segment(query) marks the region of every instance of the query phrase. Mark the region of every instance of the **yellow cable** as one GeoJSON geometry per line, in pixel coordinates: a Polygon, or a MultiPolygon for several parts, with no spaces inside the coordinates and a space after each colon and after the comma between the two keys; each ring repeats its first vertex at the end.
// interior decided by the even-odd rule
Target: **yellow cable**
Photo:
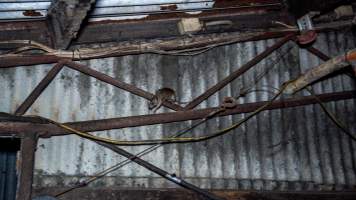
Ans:
{"type": "Polygon", "coordinates": [[[322,109],[331,120],[346,134],[353,140],[356,141],[356,137],[350,132],[347,129],[343,123],[339,121],[335,115],[328,110],[324,104],[315,94],[310,88],[306,87],[306,90],[317,100],[319,105],[320,105],[322,109]]]}
{"type": "Polygon", "coordinates": [[[285,88],[287,84],[284,84],[281,90],[268,102],[237,123],[227,128],[218,131],[212,134],[204,136],[196,137],[192,137],[176,138],[172,137],[159,139],[150,140],[130,141],[124,141],[107,138],[100,137],[74,129],[66,125],[56,122],[52,120],[47,120],[50,122],[60,127],[76,134],[79,136],[90,139],[111,144],[118,145],[127,145],[125,146],[142,145],[162,144],[171,143],[185,143],[198,142],[214,138],[223,135],[232,130],[237,128],[247,121],[272,104],[273,101],[281,95],[285,88]]]}

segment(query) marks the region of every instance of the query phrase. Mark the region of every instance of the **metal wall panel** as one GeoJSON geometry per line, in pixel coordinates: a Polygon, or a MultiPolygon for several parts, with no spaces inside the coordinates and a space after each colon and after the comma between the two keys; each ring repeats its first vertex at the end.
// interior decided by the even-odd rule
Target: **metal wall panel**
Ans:
{"type": "MultiPolygon", "coordinates": [[[[198,13],[206,10],[210,10],[214,8],[215,0],[144,0],[146,1],[138,0],[97,0],[93,6],[92,10],[89,14],[89,21],[113,20],[117,20],[141,18],[145,17],[151,14],[158,14],[182,12],[191,13],[198,13]]],[[[33,20],[44,19],[47,15],[47,13],[52,1],[48,0],[16,0],[6,1],[0,0],[0,21],[17,20],[33,20]]],[[[280,3],[273,3],[266,1],[268,2],[262,2],[263,5],[280,5],[280,3]]],[[[249,6],[242,2],[240,6],[236,6],[233,8],[249,6]]],[[[257,5],[250,5],[255,6],[257,5]]]]}
{"type": "MultiPolygon", "coordinates": [[[[212,0],[144,0],[146,1],[138,0],[97,0],[93,10],[90,14],[90,18],[95,18],[95,20],[120,19],[136,18],[142,16],[154,13],[166,13],[174,11],[190,12],[197,11],[204,9],[212,8],[215,2],[212,0]],[[166,6],[173,6],[170,8],[166,6]]],[[[52,1],[48,0],[18,0],[4,1],[0,0],[0,20],[28,20],[41,19],[45,18],[52,1]],[[26,11],[32,11],[36,12],[36,15],[30,13],[26,14],[26,11]]]]}
{"type": "MultiPolygon", "coordinates": [[[[356,144],[346,136],[327,118],[318,105],[263,112],[238,129],[224,136],[205,142],[190,144],[166,145],[143,158],[204,188],[283,190],[338,190],[356,186],[356,144]],[[270,148],[287,139],[288,143],[270,148]]],[[[162,87],[170,87],[176,90],[180,101],[186,102],[197,96],[275,42],[275,39],[266,41],[249,42],[220,47],[194,57],[178,57],[149,54],[94,60],[83,62],[95,69],[151,92],[162,87]]],[[[37,114],[62,122],[148,114],[148,101],[65,68],[38,100],[27,114],[37,114]]],[[[36,156],[35,186],[57,186],[74,184],[79,179],[90,176],[115,164],[124,158],[90,142],[73,135],[40,140],[36,156]]],[[[266,85],[276,87],[314,66],[322,62],[304,50],[299,50],[295,44],[290,42],[265,60],[203,103],[198,108],[218,106],[224,96],[237,96],[241,88],[253,85],[258,76],[267,68],[271,68],[268,74],[257,84],[256,89],[266,85]]],[[[0,111],[12,112],[25,98],[50,68],[49,64],[37,66],[1,69],[0,78],[0,111]]],[[[131,164],[90,185],[97,186],[147,187],[177,187],[135,164],[131,164]]],[[[169,136],[193,122],[186,122],[99,132],[101,136],[125,140],[150,139],[169,136]]],[[[319,36],[316,46],[332,57],[356,46],[351,33],[330,33],[319,36]]],[[[344,122],[352,132],[356,132],[355,100],[348,100],[327,104],[328,108],[344,122]]],[[[315,85],[314,90],[318,93],[355,89],[355,83],[347,76],[341,75],[324,81],[315,85]]],[[[193,132],[194,136],[206,134],[230,125],[246,115],[242,114],[210,120],[207,124],[201,126],[193,132]]],[[[239,99],[239,103],[267,100],[273,96],[269,92],[256,92],[239,99]]],[[[135,154],[146,147],[124,147],[135,154]]]]}

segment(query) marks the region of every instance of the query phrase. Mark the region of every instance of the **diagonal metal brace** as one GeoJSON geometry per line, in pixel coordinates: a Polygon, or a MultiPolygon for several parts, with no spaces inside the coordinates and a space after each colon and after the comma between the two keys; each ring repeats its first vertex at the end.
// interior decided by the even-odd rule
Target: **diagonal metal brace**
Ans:
{"type": "Polygon", "coordinates": [[[196,98],[184,107],[184,110],[189,110],[194,108],[200,104],[202,102],[224,87],[231,82],[243,74],[261,61],[276,50],[289,41],[294,38],[295,34],[289,34],[279,41],[272,46],[268,48],[263,52],[258,55],[247,63],[242,66],[238,69],[212,87],[210,88],[205,92],[196,98]]]}

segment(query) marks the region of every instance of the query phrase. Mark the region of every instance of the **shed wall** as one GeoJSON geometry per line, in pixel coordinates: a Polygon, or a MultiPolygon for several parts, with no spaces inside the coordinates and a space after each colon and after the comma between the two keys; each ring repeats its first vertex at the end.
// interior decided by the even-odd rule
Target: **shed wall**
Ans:
{"type": "MultiPolygon", "coordinates": [[[[203,188],[224,189],[293,190],[337,190],[354,187],[356,183],[356,144],[341,132],[326,116],[318,105],[270,111],[266,111],[251,119],[248,123],[224,136],[201,143],[175,145],[167,145],[144,157],[148,161],[182,177],[203,188]],[[286,140],[289,142],[272,148],[269,147],[286,140]]],[[[180,57],[149,54],[84,61],[82,63],[116,78],[151,92],[163,87],[169,87],[176,90],[179,101],[186,102],[196,97],[274,43],[275,40],[240,43],[217,48],[193,57],[180,57]]],[[[27,114],[36,114],[62,122],[148,114],[148,101],[84,75],[65,68],[35,103],[27,114]]],[[[75,136],[65,136],[48,139],[40,139],[36,155],[35,186],[67,186],[73,184],[82,178],[88,177],[123,160],[123,158],[91,142],[75,136]]],[[[267,86],[279,87],[284,82],[296,77],[309,68],[318,65],[321,61],[304,50],[301,50],[291,41],[255,67],[200,105],[199,108],[218,106],[224,96],[237,96],[240,89],[251,86],[266,68],[271,70],[255,85],[257,89],[267,86]]],[[[48,71],[51,65],[36,66],[1,69],[0,78],[0,111],[13,112],[48,71]]],[[[176,186],[135,164],[130,164],[94,183],[90,186],[113,186],[159,188],[176,186]]],[[[152,139],[171,135],[179,130],[189,126],[192,122],[185,122],[124,129],[100,132],[100,136],[126,140],[152,139]]],[[[340,33],[330,32],[319,37],[316,46],[328,55],[333,56],[355,47],[355,41],[350,33],[340,33]]],[[[355,99],[326,104],[328,108],[344,122],[352,132],[356,133],[355,99]]],[[[349,76],[341,75],[314,85],[316,93],[334,92],[355,89],[355,84],[349,76]]],[[[213,119],[193,132],[194,136],[206,134],[230,125],[245,116],[245,114],[213,119]]],[[[267,92],[253,92],[238,101],[242,103],[268,100],[274,95],[267,92]]],[[[124,147],[132,153],[142,151],[145,147],[124,147]]],[[[298,95],[309,95],[305,92],[298,95]]]]}

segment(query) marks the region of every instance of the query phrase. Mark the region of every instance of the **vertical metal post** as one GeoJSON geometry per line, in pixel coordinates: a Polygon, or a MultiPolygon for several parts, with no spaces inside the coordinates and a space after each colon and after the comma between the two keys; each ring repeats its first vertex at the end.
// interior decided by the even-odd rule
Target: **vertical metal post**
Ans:
{"type": "Polygon", "coordinates": [[[32,133],[32,134],[25,135],[21,140],[20,160],[19,179],[17,195],[16,200],[31,200],[33,177],[33,176],[35,157],[35,153],[37,145],[37,141],[38,139],[37,134],[32,133]]]}

